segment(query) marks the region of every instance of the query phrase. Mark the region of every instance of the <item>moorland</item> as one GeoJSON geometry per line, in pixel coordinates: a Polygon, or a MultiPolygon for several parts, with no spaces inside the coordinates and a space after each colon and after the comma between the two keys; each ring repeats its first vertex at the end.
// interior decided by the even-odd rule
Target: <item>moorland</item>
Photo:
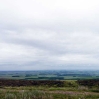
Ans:
{"type": "Polygon", "coordinates": [[[1,71],[0,74],[0,99],[99,99],[99,78],[98,80],[99,75],[99,71],[1,71]]]}

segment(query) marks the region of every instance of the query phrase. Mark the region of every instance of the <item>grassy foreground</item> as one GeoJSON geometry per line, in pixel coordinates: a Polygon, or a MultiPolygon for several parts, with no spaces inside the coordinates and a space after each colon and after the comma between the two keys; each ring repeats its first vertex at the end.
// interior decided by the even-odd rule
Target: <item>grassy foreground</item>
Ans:
{"type": "Polygon", "coordinates": [[[0,89],[0,99],[99,99],[99,90],[97,86],[84,86],[80,85],[75,81],[66,81],[64,84],[64,86],[60,87],[54,85],[52,86],[42,85],[44,86],[22,86],[18,87],[16,86],[17,87],[5,86],[1,86],[0,89]]]}

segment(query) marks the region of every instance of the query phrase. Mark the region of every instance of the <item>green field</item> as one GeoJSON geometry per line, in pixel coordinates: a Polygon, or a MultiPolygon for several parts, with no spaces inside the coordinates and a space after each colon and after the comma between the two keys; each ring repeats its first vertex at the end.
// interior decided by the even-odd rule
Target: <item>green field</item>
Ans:
{"type": "Polygon", "coordinates": [[[1,71],[0,74],[0,78],[3,79],[19,79],[34,80],[71,80],[86,79],[99,79],[99,71],[77,71],[67,70],[69,71],[63,70],[65,71],[61,70],[63,71],[1,71]]]}

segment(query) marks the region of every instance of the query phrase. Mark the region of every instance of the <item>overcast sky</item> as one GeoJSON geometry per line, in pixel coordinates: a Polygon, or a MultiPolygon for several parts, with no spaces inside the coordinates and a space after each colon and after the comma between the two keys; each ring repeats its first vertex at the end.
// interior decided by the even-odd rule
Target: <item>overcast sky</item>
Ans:
{"type": "Polygon", "coordinates": [[[50,70],[79,69],[99,69],[99,0],[0,0],[0,70],[50,70]]]}

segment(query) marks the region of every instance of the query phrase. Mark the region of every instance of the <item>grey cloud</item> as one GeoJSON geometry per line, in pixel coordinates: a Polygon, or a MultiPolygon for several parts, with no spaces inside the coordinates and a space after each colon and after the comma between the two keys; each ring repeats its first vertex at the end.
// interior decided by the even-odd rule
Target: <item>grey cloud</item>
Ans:
{"type": "Polygon", "coordinates": [[[92,68],[93,70],[93,66],[94,66],[98,68],[99,61],[98,63],[99,56],[98,58],[99,48],[99,30],[98,26],[99,22],[98,16],[99,18],[99,2],[98,0],[92,1],[94,0],[83,0],[83,2],[78,0],[63,1],[57,0],[52,0],[48,1],[44,0],[42,1],[38,0],[24,0],[24,2],[19,0],[15,1],[11,0],[7,1],[8,0],[3,0],[0,4],[0,58],[0,63],[1,70],[6,70],[7,67],[20,70],[21,69],[25,70],[26,69],[38,69],[36,68],[43,69],[75,69],[73,68],[80,69],[85,69],[92,68]],[[14,68],[17,67],[19,68],[14,68]]]}

